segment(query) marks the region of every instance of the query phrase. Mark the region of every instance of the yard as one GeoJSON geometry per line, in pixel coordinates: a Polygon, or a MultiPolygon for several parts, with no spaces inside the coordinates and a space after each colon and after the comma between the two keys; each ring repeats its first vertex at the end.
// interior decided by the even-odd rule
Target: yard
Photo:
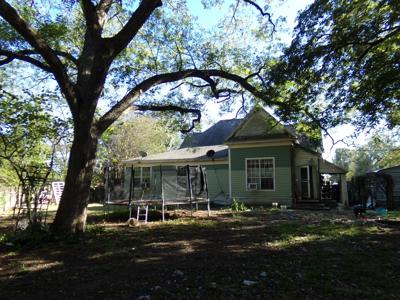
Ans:
{"type": "MultiPolygon", "coordinates": [[[[213,211],[210,218],[202,211],[196,212],[192,218],[187,211],[171,212],[167,222],[154,221],[146,225],[127,227],[125,212],[115,211],[106,216],[99,206],[90,206],[87,233],[83,236],[65,240],[59,240],[46,236],[31,237],[14,242],[11,246],[5,244],[8,219],[5,215],[0,220],[0,282],[0,299],[258,299],[275,298],[284,299],[347,298],[370,299],[398,299],[400,276],[400,226],[393,224],[382,224],[372,221],[355,220],[351,212],[323,211],[280,211],[267,209],[233,213],[227,210],[213,211]]],[[[159,219],[159,215],[154,215],[152,219],[159,219]]]]}

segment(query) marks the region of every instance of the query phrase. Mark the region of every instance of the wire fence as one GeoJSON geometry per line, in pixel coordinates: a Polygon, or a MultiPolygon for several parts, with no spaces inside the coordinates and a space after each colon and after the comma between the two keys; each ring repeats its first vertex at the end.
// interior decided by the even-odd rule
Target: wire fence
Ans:
{"type": "Polygon", "coordinates": [[[0,212],[6,212],[10,210],[15,206],[17,199],[17,189],[14,187],[8,187],[0,186],[0,212]]]}

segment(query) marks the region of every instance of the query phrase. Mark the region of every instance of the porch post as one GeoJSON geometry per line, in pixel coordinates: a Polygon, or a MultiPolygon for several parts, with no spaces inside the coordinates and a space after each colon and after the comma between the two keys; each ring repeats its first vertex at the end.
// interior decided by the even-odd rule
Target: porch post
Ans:
{"type": "Polygon", "coordinates": [[[165,219],[165,201],[164,197],[163,180],[163,176],[161,163],[159,167],[160,175],[161,192],[162,204],[162,220],[164,223],[165,219]]]}
{"type": "Polygon", "coordinates": [[[229,189],[229,200],[231,204],[233,199],[232,192],[232,175],[231,158],[231,149],[229,146],[228,151],[228,162],[229,160],[228,167],[228,171],[229,189]]]}
{"type": "Polygon", "coordinates": [[[133,193],[134,176],[134,169],[132,164],[131,168],[131,172],[129,188],[129,198],[128,202],[129,208],[129,219],[131,219],[132,215],[132,199],[133,193]]]}
{"type": "Polygon", "coordinates": [[[208,215],[210,218],[210,201],[208,187],[208,180],[205,166],[204,168],[200,166],[202,172],[201,172],[203,176],[204,184],[206,193],[207,205],[208,215]]]}
{"type": "Polygon", "coordinates": [[[189,192],[191,193],[189,195],[190,199],[189,197],[190,203],[191,215],[192,217],[193,210],[192,201],[193,195],[191,179],[190,172],[190,167],[191,166],[187,165],[187,176],[189,192]]]}
{"type": "Polygon", "coordinates": [[[340,174],[340,182],[341,198],[341,202],[345,208],[349,206],[348,197],[347,185],[346,178],[346,174],[340,174]]]}

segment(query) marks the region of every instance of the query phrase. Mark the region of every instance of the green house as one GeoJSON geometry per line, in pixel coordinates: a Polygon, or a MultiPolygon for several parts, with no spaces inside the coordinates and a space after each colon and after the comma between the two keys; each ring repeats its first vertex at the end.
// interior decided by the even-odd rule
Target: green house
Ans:
{"type": "Polygon", "coordinates": [[[233,199],[252,205],[270,205],[275,204],[291,206],[332,204],[341,203],[347,206],[347,191],[345,177],[346,171],[323,159],[319,150],[312,147],[304,137],[298,135],[290,128],[280,123],[262,108],[256,108],[243,119],[222,120],[201,133],[194,133],[186,137],[179,149],[164,153],[135,158],[125,161],[124,164],[134,177],[134,198],[177,198],[192,196],[186,187],[191,184],[191,176],[188,167],[198,167],[207,175],[207,196],[213,203],[229,205],[233,199]],[[146,191],[139,188],[144,186],[146,191]]]}

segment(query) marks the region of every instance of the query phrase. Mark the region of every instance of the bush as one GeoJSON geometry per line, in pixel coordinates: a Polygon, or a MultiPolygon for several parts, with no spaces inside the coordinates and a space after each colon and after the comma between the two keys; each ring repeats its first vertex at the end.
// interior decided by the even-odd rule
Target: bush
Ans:
{"type": "Polygon", "coordinates": [[[248,210],[247,209],[247,208],[244,203],[237,200],[238,199],[233,199],[231,206],[231,210],[235,212],[244,211],[248,210]]]}

